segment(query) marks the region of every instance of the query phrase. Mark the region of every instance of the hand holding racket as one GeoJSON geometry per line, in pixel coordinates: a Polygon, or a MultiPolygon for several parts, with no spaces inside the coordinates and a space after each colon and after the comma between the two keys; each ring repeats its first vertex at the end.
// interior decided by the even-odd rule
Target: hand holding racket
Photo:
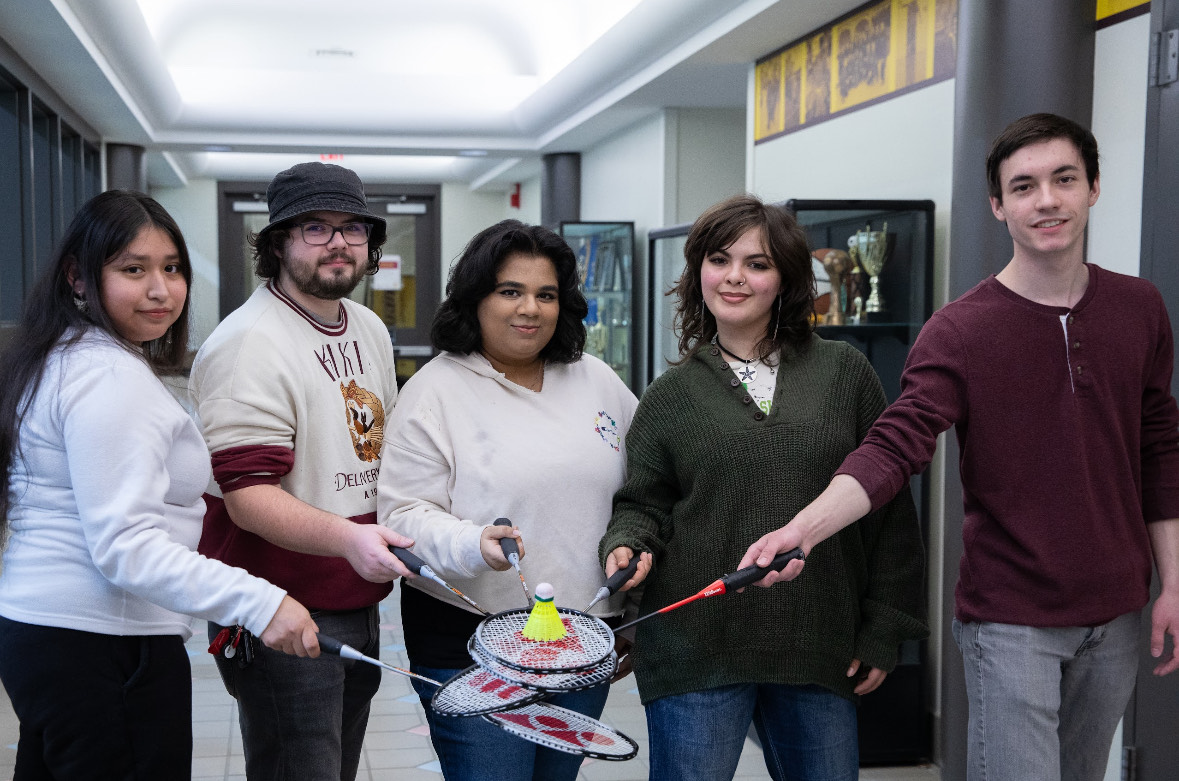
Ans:
{"type": "Polygon", "coordinates": [[[775,582],[792,580],[802,573],[804,563],[804,555],[789,559],[785,567],[772,565],[777,561],[774,557],[785,551],[798,550],[800,554],[804,551],[802,535],[789,524],[761,537],[751,545],[739,563],[740,570],[753,566],[767,568],[765,576],[750,584],[762,587],[771,587],[775,582]]]}
{"type": "Polygon", "coordinates": [[[618,546],[607,557],[605,565],[606,575],[612,579],[615,574],[620,571],[628,569],[635,559],[638,563],[633,575],[621,585],[616,585],[614,590],[628,591],[641,583],[649,575],[653,562],[652,555],[648,552],[643,552],[636,557],[632,548],[625,546],[618,546]]]}
{"type": "Polygon", "coordinates": [[[509,556],[509,549],[514,551],[518,561],[524,554],[520,533],[507,520],[506,524],[496,523],[483,528],[480,537],[480,551],[484,560],[495,571],[505,571],[512,568],[513,564],[509,556]]]}

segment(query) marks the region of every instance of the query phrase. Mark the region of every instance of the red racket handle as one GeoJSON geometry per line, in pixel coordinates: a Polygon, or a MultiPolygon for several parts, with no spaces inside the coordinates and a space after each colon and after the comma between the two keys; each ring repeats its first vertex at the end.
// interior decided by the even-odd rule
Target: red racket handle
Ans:
{"type": "MultiPolygon", "coordinates": [[[[518,566],[519,558],[519,549],[515,538],[509,537],[504,537],[499,539],[500,547],[508,561],[514,566],[518,566]]],[[[493,525],[511,527],[512,523],[509,519],[501,517],[495,520],[493,525]]]]}
{"type": "Polygon", "coordinates": [[[724,575],[720,581],[724,586],[725,590],[740,589],[760,580],[771,571],[781,570],[786,564],[795,559],[805,559],[804,555],[800,547],[780,553],[765,567],[754,565],[744,568],[732,574],[724,575]]]}

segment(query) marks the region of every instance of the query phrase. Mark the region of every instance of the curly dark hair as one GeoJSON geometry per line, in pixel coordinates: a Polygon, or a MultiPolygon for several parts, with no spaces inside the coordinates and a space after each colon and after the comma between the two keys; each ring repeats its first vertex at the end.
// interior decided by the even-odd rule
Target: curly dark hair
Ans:
{"type": "Polygon", "coordinates": [[[1025,146],[1063,138],[1076,146],[1084,164],[1090,190],[1099,176],[1099,158],[1097,141],[1090,131],[1072,120],[1050,113],[1037,113],[1022,117],[1009,124],[993,142],[986,160],[986,170],[989,196],[1002,203],[1002,184],[1000,180],[1000,165],[1025,146]]]}
{"type": "Polygon", "coordinates": [[[764,203],[752,194],[732,197],[707,209],[693,224],[684,248],[686,268],[668,295],[678,295],[674,327],[679,336],[680,361],[686,360],[698,345],[710,341],[717,332],[716,320],[704,304],[700,281],[703,262],[709,254],[730,247],[749,229],[760,228],[767,255],[781,276],[781,291],[765,336],[758,348],[759,357],[764,358],[788,346],[798,350],[804,349],[813,330],[815,281],[806,233],[784,207],[764,203]]]}
{"type": "Polygon", "coordinates": [[[446,297],[436,312],[431,329],[431,342],[436,349],[466,354],[482,349],[482,339],[477,311],[480,302],[495,290],[498,269],[509,256],[516,254],[546,257],[554,264],[558,280],[559,314],[554,335],[541,351],[539,356],[546,361],[571,363],[581,358],[587,333],[583,322],[589,306],[581,291],[575,254],[561,236],[542,226],[531,226],[510,218],[485,229],[471,239],[451,271],[446,287],[446,297]]]}
{"type": "MultiPolygon", "coordinates": [[[[277,278],[281,265],[281,258],[287,241],[290,237],[290,232],[300,221],[301,217],[293,218],[267,226],[257,233],[248,235],[247,240],[253,251],[254,270],[257,276],[264,279],[272,279],[277,278]]],[[[373,230],[368,247],[368,260],[365,273],[370,276],[377,272],[382,252],[383,236],[380,243],[374,244],[378,232],[373,230]]]]}

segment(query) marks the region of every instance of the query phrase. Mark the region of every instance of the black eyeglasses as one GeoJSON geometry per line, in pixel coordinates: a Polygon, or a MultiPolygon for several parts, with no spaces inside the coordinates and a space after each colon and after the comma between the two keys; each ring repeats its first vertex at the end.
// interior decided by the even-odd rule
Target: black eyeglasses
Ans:
{"type": "Polygon", "coordinates": [[[361,245],[367,243],[371,232],[372,224],[365,222],[351,222],[337,227],[323,222],[306,222],[299,225],[303,241],[310,245],[325,245],[331,242],[337,232],[341,234],[345,242],[350,245],[361,245]]]}

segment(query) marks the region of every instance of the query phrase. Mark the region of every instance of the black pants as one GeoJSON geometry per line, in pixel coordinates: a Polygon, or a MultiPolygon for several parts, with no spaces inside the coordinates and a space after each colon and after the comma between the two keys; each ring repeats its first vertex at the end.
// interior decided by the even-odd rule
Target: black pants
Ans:
{"type": "Polygon", "coordinates": [[[185,779],[191,778],[191,670],[182,639],[176,635],[123,637],[20,623],[0,617],[0,676],[21,725],[14,781],[85,780],[103,781],[185,779]]]}

